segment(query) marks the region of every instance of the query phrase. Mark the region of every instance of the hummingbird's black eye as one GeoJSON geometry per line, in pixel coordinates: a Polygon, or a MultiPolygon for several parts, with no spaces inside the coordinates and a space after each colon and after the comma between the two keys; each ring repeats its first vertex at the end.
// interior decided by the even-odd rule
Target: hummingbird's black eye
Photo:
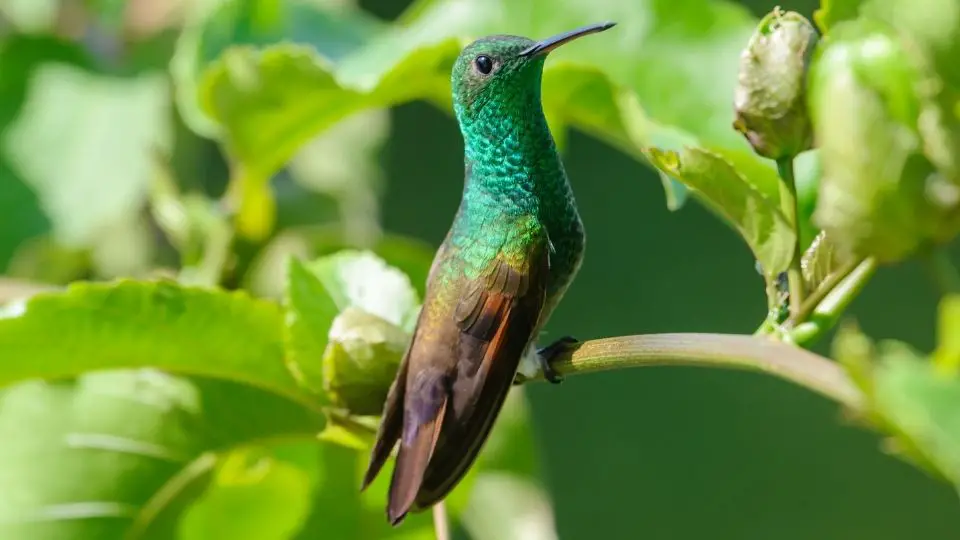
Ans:
{"type": "Polygon", "coordinates": [[[477,56],[474,62],[477,69],[481,74],[486,75],[490,74],[493,68],[493,62],[490,57],[483,55],[477,56]]]}

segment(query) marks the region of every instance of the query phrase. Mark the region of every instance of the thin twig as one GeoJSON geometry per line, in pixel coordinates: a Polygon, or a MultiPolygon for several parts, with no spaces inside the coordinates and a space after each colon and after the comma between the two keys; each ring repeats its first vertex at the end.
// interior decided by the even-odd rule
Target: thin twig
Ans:
{"type": "Polygon", "coordinates": [[[432,507],[432,511],[435,531],[437,540],[450,540],[450,532],[449,521],[444,502],[440,501],[432,507]]]}

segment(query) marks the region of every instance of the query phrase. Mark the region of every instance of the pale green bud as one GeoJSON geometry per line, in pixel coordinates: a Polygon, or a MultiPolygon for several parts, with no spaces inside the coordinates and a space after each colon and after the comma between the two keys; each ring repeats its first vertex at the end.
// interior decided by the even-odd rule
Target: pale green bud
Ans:
{"type": "Polygon", "coordinates": [[[393,323],[355,307],[348,307],[334,319],[329,332],[329,340],[322,359],[324,389],[335,406],[344,408],[352,415],[376,415],[380,414],[390,386],[396,374],[409,340],[409,335],[393,323]]]}
{"type": "Polygon", "coordinates": [[[759,155],[775,160],[794,157],[812,146],[812,132],[807,113],[805,93],[807,68],[819,38],[816,29],[806,18],[795,12],[783,12],[777,8],[761,21],[741,56],[738,84],[735,90],[734,104],[736,112],[735,129],[744,135],[759,155]]]}

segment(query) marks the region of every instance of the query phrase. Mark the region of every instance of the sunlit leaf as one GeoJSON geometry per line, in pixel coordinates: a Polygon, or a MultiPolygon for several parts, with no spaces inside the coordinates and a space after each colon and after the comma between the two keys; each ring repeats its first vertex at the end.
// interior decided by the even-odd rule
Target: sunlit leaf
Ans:
{"type": "Polygon", "coordinates": [[[960,489],[960,381],[954,373],[947,376],[937,375],[925,359],[913,358],[892,355],[883,362],[876,375],[875,405],[879,412],[895,425],[922,453],[925,458],[960,489]]]}
{"type": "Polygon", "coordinates": [[[801,259],[802,275],[808,291],[815,291],[820,284],[837,271],[848,261],[836,248],[830,237],[822,231],[814,239],[810,246],[804,253],[801,259]]]}
{"type": "Polygon", "coordinates": [[[677,179],[700,194],[705,202],[728,221],[742,236],[760,263],[767,278],[771,279],[787,268],[793,254],[795,234],[779,210],[753,186],[728,162],[718,155],[701,149],[686,148],[679,153],[652,148],[649,152],[651,160],[659,169],[677,179]]]}
{"type": "Polygon", "coordinates": [[[871,340],[849,325],[841,329],[834,344],[834,354],[864,393],[865,401],[857,416],[875,428],[892,436],[886,447],[892,454],[953,483],[960,492],[960,379],[955,368],[957,351],[954,337],[959,331],[955,298],[949,298],[941,305],[940,330],[940,343],[932,361],[905,343],[894,341],[884,341],[874,345],[871,340]]]}
{"type": "MultiPolygon", "coordinates": [[[[294,446],[288,444],[286,449],[304,454],[295,461],[283,459],[269,449],[257,447],[242,448],[226,454],[219,462],[203,495],[185,512],[179,527],[179,540],[205,540],[218,537],[227,537],[237,540],[286,540],[302,529],[309,515],[311,499],[318,479],[316,444],[310,442],[294,446]]],[[[331,505],[328,513],[333,514],[341,505],[331,505]]]]}
{"type": "Polygon", "coordinates": [[[863,4],[865,0],[822,0],[820,8],[814,12],[814,19],[818,26],[821,32],[827,32],[831,30],[834,25],[845,20],[856,18],[859,12],[861,4],[863,4]]]}
{"type": "Polygon", "coordinates": [[[0,13],[22,32],[42,32],[48,30],[55,20],[57,12],[58,4],[55,0],[1,0],[0,5],[0,13]]]}
{"type": "Polygon", "coordinates": [[[101,235],[113,225],[123,222],[136,213],[145,201],[152,169],[152,152],[169,144],[169,89],[162,73],[146,73],[134,78],[111,78],[92,74],[65,64],[46,64],[34,70],[28,98],[16,122],[5,131],[2,144],[14,167],[37,193],[41,204],[50,218],[58,241],[72,247],[88,247],[99,241],[101,235]]]}
{"type": "Polygon", "coordinates": [[[327,337],[334,319],[340,310],[321,282],[297,259],[289,259],[285,300],[287,311],[286,319],[287,361],[291,370],[303,386],[319,393],[323,388],[323,379],[322,358],[327,345],[327,337]]]}
{"type": "Polygon", "coordinates": [[[286,41],[308,44],[329,58],[338,59],[355,50],[381,29],[382,23],[348,2],[333,0],[265,0],[254,2],[239,0],[205,0],[192,2],[187,24],[179,37],[171,68],[176,83],[178,108],[191,128],[200,133],[210,136],[217,134],[218,126],[197,105],[197,85],[204,69],[227,49],[236,45],[264,46],[286,41]]]}
{"type": "MultiPolygon", "coordinates": [[[[245,2],[238,0],[214,0],[197,6],[179,40],[171,68],[178,85],[177,105],[190,126],[197,132],[212,136],[218,135],[222,129],[202,109],[198,101],[197,81],[206,65],[230,47],[240,45],[256,47],[289,42],[305,44],[329,58],[337,59],[355,49],[381,28],[380,22],[353,6],[339,2],[308,0],[245,2]]],[[[268,183],[275,172],[304,144],[311,140],[316,133],[303,133],[295,148],[282,138],[272,142],[262,139],[256,156],[246,153],[243,148],[227,148],[238,159],[232,179],[237,206],[236,226],[241,235],[256,239],[263,238],[274,224],[276,208],[268,183]],[[282,162],[271,157],[278,151],[286,154],[282,162]]],[[[377,147],[387,130],[385,111],[368,111],[359,118],[366,119],[366,140],[351,136],[347,142],[341,137],[330,139],[341,151],[319,156],[325,163],[350,162],[368,159],[361,148],[365,146],[377,147]]],[[[301,106],[308,105],[316,97],[306,94],[296,97],[305,87],[302,80],[283,78],[297,73],[295,69],[288,73],[271,73],[288,82],[280,85],[269,79],[266,85],[278,94],[263,98],[283,102],[298,98],[301,106]]],[[[356,202],[375,179],[358,167],[354,173],[350,202],[356,202]]],[[[242,59],[235,56],[231,64],[236,74],[248,84],[253,83],[250,70],[242,66],[242,59]]],[[[262,135],[269,137],[279,134],[270,124],[279,118],[268,114],[262,135]]],[[[310,185],[317,182],[316,177],[304,173],[302,165],[295,177],[310,185]]],[[[356,223],[361,216],[351,214],[351,224],[356,223]]],[[[369,227],[370,216],[359,227],[369,227]]],[[[262,100],[257,106],[266,105],[262,100]]]]}
{"type": "Polygon", "coordinates": [[[142,282],[123,281],[114,283],[81,283],[72,285],[63,292],[38,294],[25,303],[16,315],[0,319],[0,386],[29,379],[70,377],[92,370],[144,367],[238,382],[311,406],[316,400],[299,387],[283,363],[282,316],[279,307],[270,302],[253,299],[245,294],[179,286],[171,282],[142,282]]]}
{"type": "Polygon", "coordinates": [[[0,319],[0,382],[5,385],[28,380],[6,390],[0,399],[0,431],[8,442],[1,451],[0,474],[5,488],[0,496],[0,536],[63,540],[87,538],[170,538],[182,510],[204,490],[221,453],[260,441],[296,437],[312,441],[326,423],[315,398],[307,396],[283,366],[281,311],[273,304],[238,293],[183,287],[168,282],[77,284],[61,292],[40,292],[30,299],[10,304],[0,319]],[[192,381],[151,369],[132,371],[102,371],[130,367],[154,368],[203,377],[192,381]],[[40,377],[67,380],[41,383],[40,377]]]}
{"type": "Polygon", "coordinates": [[[308,439],[323,426],[323,417],[295,402],[251,386],[212,380],[188,380],[145,369],[134,371],[113,371],[84,375],[73,381],[53,382],[31,381],[9,388],[0,395],[0,434],[5,442],[0,449],[0,537],[45,540],[120,540],[128,538],[173,539],[180,514],[205,488],[222,452],[259,441],[297,437],[308,439]]]}

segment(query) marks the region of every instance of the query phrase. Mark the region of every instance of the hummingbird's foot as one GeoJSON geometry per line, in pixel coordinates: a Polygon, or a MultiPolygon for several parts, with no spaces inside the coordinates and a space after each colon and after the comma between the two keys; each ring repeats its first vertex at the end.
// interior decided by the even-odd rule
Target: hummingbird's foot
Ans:
{"type": "Polygon", "coordinates": [[[538,350],[537,355],[544,378],[551,383],[556,384],[561,383],[563,379],[553,367],[552,363],[561,356],[577,349],[581,342],[572,336],[565,336],[538,350]]]}

